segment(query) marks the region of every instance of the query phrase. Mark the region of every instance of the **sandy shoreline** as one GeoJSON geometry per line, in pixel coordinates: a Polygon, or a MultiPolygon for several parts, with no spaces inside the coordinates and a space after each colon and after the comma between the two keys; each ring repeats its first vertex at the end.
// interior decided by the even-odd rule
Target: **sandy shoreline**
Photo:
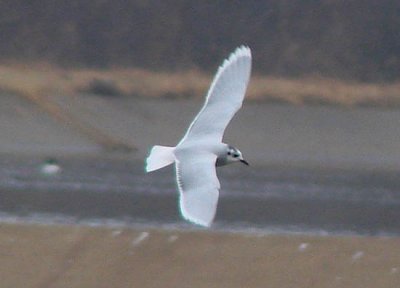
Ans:
{"type": "Polygon", "coordinates": [[[125,228],[99,228],[79,226],[57,226],[14,224],[0,224],[0,277],[3,287],[182,287],[353,287],[398,287],[400,283],[400,238],[287,236],[268,236],[220,233],[201,231],[149,230],[125,228]]]}

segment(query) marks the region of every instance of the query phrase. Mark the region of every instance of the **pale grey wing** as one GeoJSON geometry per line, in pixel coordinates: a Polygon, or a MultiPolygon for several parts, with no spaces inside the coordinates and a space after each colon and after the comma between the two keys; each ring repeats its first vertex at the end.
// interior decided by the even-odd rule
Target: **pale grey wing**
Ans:
{"type": "Polygon", "coordinates": [[[192,222],[204,226],[210,226],[214,218],[216,211],[219,193],[220,184],[216,174],[215,164],[216,160],[216,155],[208,152],[194,153],[191,151],[176,151],[176,170],[177,182],[180,194],[180,210],[183,217],[192,222]]]}
{"type": "Polygon", "coordinates": [[[234,51],[223,63],[219,68],[217,73],[213,80],[207,95],[205,104],[189,127],[188,130],[180,143],[187,141],[195,141],[207,138],[220,142],[222,139],[225,128],[242,105],[246,90],[249,81],[251,68],[251,50],[247,47],[241,46],[234,51]]]}

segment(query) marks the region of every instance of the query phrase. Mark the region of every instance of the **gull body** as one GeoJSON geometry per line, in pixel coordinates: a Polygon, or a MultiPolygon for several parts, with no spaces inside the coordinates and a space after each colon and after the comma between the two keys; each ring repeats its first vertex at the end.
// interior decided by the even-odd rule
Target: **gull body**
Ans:
{"type": "Polygon", "coordinates": [[[231,163],[238,162],[249,165],[238,149],[222,142],[224,130],[234,115],[241,107],[250,76],[251,68],[251,52],[248,47],[240,46],[223,63],[219,68],[208,91],[205,103],[200,111],[190,125],[185,135],[175,147],[170,147],[155,145],[146,160],[145,172],[150,172],[175,163],[177,184],[180,194],[180,210],[183,217],[187,220],[202,226],[210,226],[215,216],[219,194],[220,184],[216,174],[216,166],[223,166],[231,163]]]}

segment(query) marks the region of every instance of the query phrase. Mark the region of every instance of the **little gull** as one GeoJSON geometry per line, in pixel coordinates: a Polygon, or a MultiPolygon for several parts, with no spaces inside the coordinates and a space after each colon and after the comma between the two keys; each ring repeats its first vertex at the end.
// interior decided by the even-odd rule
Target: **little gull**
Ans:
{"type": "Polygon", "coordinates": [[[218,70],[209,89],[204,105],[191,124],[181,141],[174,147],[161,146],[157,145],[152,148],[146,162],[145,171],[149,172],[162,168],[175,162],[177,184],[180,194],[180,210],[183,217],[187,220],[199,225],[209,227],[215,216],[219,194],[220,184],[216,174],[215,166],[221,166],[240,161],[242,163],[249,165],[237,148],[222,142],[224,131],[230,121],[242,105],[251,72],[251,52],[248,47],[240,46],[223,63],[218,70]]]}

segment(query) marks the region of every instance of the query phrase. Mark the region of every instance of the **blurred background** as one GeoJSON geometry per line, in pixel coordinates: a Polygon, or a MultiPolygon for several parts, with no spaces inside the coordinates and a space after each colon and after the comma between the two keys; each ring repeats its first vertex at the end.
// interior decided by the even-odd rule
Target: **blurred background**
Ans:
{"type": "Polygon", "coordinates": [[[45,62],[71,68],[92,67],[96,68],[131,67],[160,71],[173,71],[189,69],[200,69],[213,72],[217,64],[238,45],[247,44],[254,50],[254,68],[257,73],[279,77],[295,77],[314,76],[371,82],[387,82],[399,79],[399,14],[400,4],[394,1],[306,1],[302,2],[284,1],[233,1],[207,1],[200,3],[189,1],[119,1],[42,1],[38,3],[29,3],[25,1],[3,2],[1,6],[1,62],[13,60],[17,62],[45,62]]]}
{"type": "MultiPolygon", "coordinates": [[[[226,239],[225,233],[253,235],[286,235],[289,246],[281,247],[283,268],[291,264],[290,246],[303,242],[295,251],[309,251],[310,243],[293,235],[319,236],[349,237],[353,246],[329,240],[329,246],[338,249],[310,262],[302,256],[309,269],[293,272],[293,282],[287,282],[287,277],[270,275],[277,287],[327,287],[327,283],[352,283],[351,287],[398,287],[400,263],[384,261],[399,244],[400,224],[400,143],[400,1],[275,0],[261,1],[224,1],[136,0],[44,1],[0,1],[0,188],[0,239],[12,239],[17,253],[22,240],[19,229],[25,232],[23,239],[38,239],[36,225],[51,224],[46,230],[52,245],[76,241],[79,245],[98,239],[81,227],[98,226],[113,229],[113,239],[121,233],[136,237],[130,245],[136,247],[150,236],[140,229],[160,229],[157,239],[168,236],[172,244],[179,236],[166,234],[182,230],[203,235],[199,243],[204,251],[223,240],[237,244],[220,253],[245,253],[250,242],[226,239]],[[253,70],[244,105],[227,128],[225,142],[240,148],[251,167],[234,166],[218,169],[222,188],[216,220],[209,235],[182,220],[178,208],[173,166],[150,174],[144,174],[144,160],[152,145],[176,145],[202,104],[215,71],[225,58],[239,45],[248,45],[252,50],[253,70]],[[360,237],[389,237],[392,242],[387,254],[376,252],[363,272],[345,266],[358,261],[366,254],[356,246],[360,237]],[[368,282],[339,271],[340,267],[374,276],[368,282]],[[322,270],[328,276],[305,281],[323,262],[333,269],[322,270]],[[341,262],[329,262],[338,250],[349,256],[341,262]],[[54,228],[55,224],[71,225],[72,229],[54,228]],[[24,228],[10,228],[9,223],[16,223],[24,228]],[[380,271],[392,277],[383,281],[380,271]],[[57,232],[67,237],[59,240],[57,232]]],[[[251,273],[224,274],[224,280],[212,278],[208,283],[217,287],[243,287],[242,279],[255,276],[254,288],[265,281],[261,266],[251,273]]],[[[43,266],[44,276],[28,287],[51,287],[55,283],[86,283],[88,287],[99,287],[90,282],[72,282],[61,273],[60,280],[43,266]]],[[[171,265],[170,276],[142,280],[146,288],[149,283],[177,283],[184,278],[190,283],[194,278],[177,273],[185,267],[171,265]]],[[[169,254],[162,248],[152,256],[163,254],[167,264],[181,251],[189,259],[200,257],[181,246],[169,254]]],[[[66,258],[52,260],[63,271],[77,267],[66,258]]],[[[28,283],[3,270],[12,288],[20,282],[26,288],[28,283]]],[[[63,250],[50,252],[36,245],[26,255],[37,249],[43,253],[68,253],[63,250]]],[[[252,266],[258,253],[256,249],[247,259],[252,266]]],[[[275,246],[276,239],[267,238],[266,247],[275,246]]],[[[366,242],[372,250],[382,244],[366,242]]],[[[140,265],[142,255],[129,265],[140,265]]],[[[206,261],[214,257],[204,252],[206,261]]],[[[88,253],[100,253],[83,249],[88,253]]]]}
{"type": "Polygon", "coordinates": [[[188,1],[44,1],[33,3],[1,2],[0,43],[1,138],[0,146],[3,182],[3,213],[28,217],[68,216],[77,221],[97,218],[117,221],[182,223],[175,204],[176,194],[172,168],[144,176],[142,163],[152,145],[159,144],[175,146],[200,108],[217,67],[239,45],[249,45],[253,55],[253,73],[243,108],[228,127],[225,141],[240,148],[253,166],[246,170],[241,167],[220,169],[223,184],[221,195],[229,200],[221,202],[221,227],[250,222],[258,226],[288,230],[290,224],[300,231],[304,229],[364,233],[398,233],[400,225],[393,219],[400,212],[381,213],[387,206],[368,207],[374,203],[399,205],[397,172],[400,166],[399,124],[400,4],[392,1],[305,1],[194,2],[188,1]],[[329,213],[315,222],[308,215],[311,210],[349,199],[359,199],[360,212],[347,202],[348,218],[339,220],[329,213]],[[232,196],[265,200],[256,212],[246,209],[233,213],[232,196]],[[137,197],[150,194],[168,198],[171,204],[161,209],[151,208],[155,201],[146,198],[147,204],[138,204],[137,197]],[[86,193],[91,195],[81,209],[66,206],[71,190],[77,198],[86,193]],[[299,209],[299,215],[286,215],[287,199],[303,203],[309,209],[299,209]],[[11,191],[35,188],[38,193],[14,202],[11,191]],[[119,192],[127,198],[125,207],[113,196],[119,192]],[[106,205],[98,198],[100,194],[111,201],[117,201],[114,206],[106,205]],[[264,205],[282,208],[272,214],[264,205]],[[328,201],[317,205],[308,202],[318,200],[328,201]],[[54,190],[66,190],[62,193],[45,194],[54,190]]]}

